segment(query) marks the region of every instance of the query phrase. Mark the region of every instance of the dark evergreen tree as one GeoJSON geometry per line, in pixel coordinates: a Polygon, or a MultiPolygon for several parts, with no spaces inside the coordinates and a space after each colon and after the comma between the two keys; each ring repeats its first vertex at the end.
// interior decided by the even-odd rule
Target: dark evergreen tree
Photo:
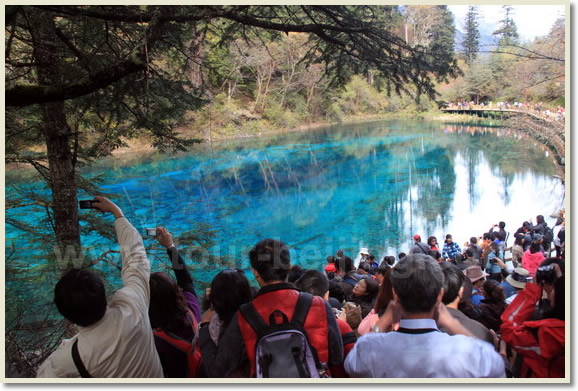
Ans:
{"type": "Polygon", "coordinates": [[[505,14],[504,18],[499,22],[500,24],[498,28],[492,34],[499,37],[498,45],[503,46],[517,44],[518,40],[517,26],[512,18],[513,10],[513,6],[503,6],[505,14]]]}
{"type": "Polygon", "coordinates": [[[465,35],[462,44],[466,61],[470,66],[477,56],[479,49],[479,45],[480,33],[478,29],[479,25],[479,19],[478,6],[469,6],[468,11],[465,17],[464,28],[465,26],[465,35]]]}
{"type": "Polygon", "coordinates": [[[430,48],[432,53],[432,62],[435,68],[443,70],[445,74],[449,74],[458,70],[456,61],[448,62],[447,59],[455,57],[454,46],[456,30],[453,15],[446,5],[435,6],[437,12],[439,12],[439,22],[433,26],[431,33],[433,40],[433,42],[430,48]]]}

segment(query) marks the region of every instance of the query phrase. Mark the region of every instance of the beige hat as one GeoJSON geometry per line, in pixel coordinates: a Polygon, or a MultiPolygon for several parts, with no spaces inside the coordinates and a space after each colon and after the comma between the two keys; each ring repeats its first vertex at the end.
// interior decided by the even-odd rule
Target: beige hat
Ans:
{"type": "Polygon", "coordinates": [[[359,253],[361,254],[365,254],[369,255],[369,253],[368,248],[361,248],[359,253]]]}
{"type": "Polygon", "coordinates": [[[480,266],[471,266],[464,270],[464,274],[469,278],[472,283],[482,278],[489,276],[489,274],[482,270],[480,266]]]}
{"type": "Polygon", "coordinates": [[[529,273],[526,269],[522,268],[515,268],[513,272],[509,275],[506,277],[506,281],[511,285],[516,288],[520,289],[524,289],[527,281],[528,276],[529,278],[529,273]]]}

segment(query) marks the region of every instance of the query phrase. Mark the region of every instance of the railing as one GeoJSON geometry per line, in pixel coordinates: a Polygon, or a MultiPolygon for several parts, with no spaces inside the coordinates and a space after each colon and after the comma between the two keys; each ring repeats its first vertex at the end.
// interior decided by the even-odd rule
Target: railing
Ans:
{"type": "Polygon", "coordinates": [[[555,155],[558,165],[563,168],[565,164],[565,129],[564,116],[561,121],[548,114],[529,109],[528,110],[519,108],[515,109],[495,108],[469,106],[467,107],[455,107],[440,109],[444,112],[474,115],[481,117],[486,113],[495,118],[500,114],[500,118],[506,121],[506,126],[529,134],[547,146],[555,155]]]}

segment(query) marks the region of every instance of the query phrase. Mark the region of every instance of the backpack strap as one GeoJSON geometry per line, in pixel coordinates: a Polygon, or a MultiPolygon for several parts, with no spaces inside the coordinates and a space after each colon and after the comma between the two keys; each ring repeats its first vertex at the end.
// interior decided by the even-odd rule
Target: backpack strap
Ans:
{"type": "Polygon", "coordinates": [[[268,326],[260,315],[255,308],[253,304],[250,302],[244,304],[240,307],[240,311],[244,318],[257,334],[259,337],[266,330],[268,326]]]}
{"type": "Polygon", "coordinates": [[[78,349],[78,339],[73,343],[72,350],[72,357],[75,365],[82,378],[92,378],[92,377],[84,365],[80,357],[78,349]]]}
{"type": "Polygon", "coordinates": [[[310,293],[300,292],[294,311],[291,321],[297,323],[302,326],[304,326],[305,320],[306,318],[312,303],[313,297],[310,293]]]}

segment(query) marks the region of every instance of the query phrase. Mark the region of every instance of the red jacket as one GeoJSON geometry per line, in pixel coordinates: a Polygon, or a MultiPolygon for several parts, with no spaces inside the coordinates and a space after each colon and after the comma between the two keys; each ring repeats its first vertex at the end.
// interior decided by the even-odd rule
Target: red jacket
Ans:
{"type": "Polygon", "coordinates": [[[521,261],[523,269],[524,267],[529,273],[533,278],[536,271],[541,263],[545,258],[542,252],[538,251],[538,252],[531,254],[530,250],[526,250],[523,255],[521,261]]]}
{"type": "Polygon", "coordinates": [[[542,287],[532,283],[527,283],[525,289],[518,294],[514,300],[506,309],[502,315],[501,335],[503,340],[519,354],[523,356],[523,362],[521,376],[526,377],[531,370],[530,376],[543,378],[558,377],[565,377],[565,321],[552,318],[534,321],[528,320],[536,307],[536,303],[542,297],[542,287]]]}
{"type": "MultiPolygon", "coordinates": [[[[320,362],[325,363],[329,366],[329,329],[326,309],[324,300],[318,296],[314,296],[309,311],[305,320],[304,328],[308,335],[309,341],[315,348],[320,362]]],[[[277,289],[258,295],[253,299],[252,303],[259,314],[268,325],[270,314],[276,310],[280,310],[290,319],[292,318],[299,294],[299,291],[294,289],[277,289]]],[[[238,312],[238,322],[240,331],[244,342],[247,355],[251,368],[251,376],[255,376],[255,347],[257,340],[257,334],[244,318],[242,314],[238,312]]],[[[286,288],[284,285],[280,288],[286,288]]]]}

